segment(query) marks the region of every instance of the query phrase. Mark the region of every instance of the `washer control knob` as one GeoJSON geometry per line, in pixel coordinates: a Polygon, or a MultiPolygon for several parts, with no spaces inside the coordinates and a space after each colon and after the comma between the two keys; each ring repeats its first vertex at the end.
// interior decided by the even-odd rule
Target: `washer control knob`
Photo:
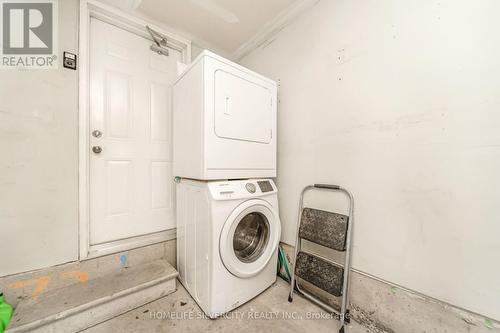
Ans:
{"type": "Polygon", "coordinates": [[[247,183],[245,187],[246,187],[247,191],[250,193],[255,193],[256,191],[256,186],[252,183],[247,183]]]}

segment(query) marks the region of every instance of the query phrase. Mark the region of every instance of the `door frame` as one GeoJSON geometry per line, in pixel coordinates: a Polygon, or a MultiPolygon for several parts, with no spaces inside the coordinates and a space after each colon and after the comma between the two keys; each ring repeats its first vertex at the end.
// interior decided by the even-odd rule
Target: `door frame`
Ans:
{"type": "Polygon", "coordinates": [[[145,18],[127,13],[116,8],[99,2],[95,0],[80,0],[79,30],[79,135],[79,247],[79,258],[82,260],[127,250],[176,238],[176,229],[130,238],[92,246],[90,244],[90,176],[89,125],[90,121],[89,112],[89,70],[90,18],[92,17],[114,25],[135,34],[151,39],[145,27],[147,25],[167,37],[169,47],[181,51],[184,64],[189,64],[191,60],[191,41],[172,33],[169,28],[145,18]]]}

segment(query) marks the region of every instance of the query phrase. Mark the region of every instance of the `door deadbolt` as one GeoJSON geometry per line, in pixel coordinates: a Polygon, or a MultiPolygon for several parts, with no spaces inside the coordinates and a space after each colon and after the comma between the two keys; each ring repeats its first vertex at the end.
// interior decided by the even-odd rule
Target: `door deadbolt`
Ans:
{"type": "Polygon", "coordinates": [[[100,138],[102,136],[102,132],[98,130],[94,130],[92,133],[92,135],[96,138],[100,138]]]}
{"type": "Polygon", "coordinates": [[[102,152],[102,148],[99,146],[93,146],[92,149],[93,152],[97,154],[101,153],[102,152]]]}

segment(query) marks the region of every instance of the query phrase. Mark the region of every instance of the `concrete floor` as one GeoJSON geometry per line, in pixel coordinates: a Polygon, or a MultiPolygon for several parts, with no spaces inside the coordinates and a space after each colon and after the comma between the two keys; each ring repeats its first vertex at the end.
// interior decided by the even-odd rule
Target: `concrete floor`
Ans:
{"type": "MultiPolygon", "coordinates": [[[[288,290],[288,284],[279,278],[276,283],[259,296],[237,309],[228,314],[227,317],[214,320],[203,318],[203,313],[184,288],[178,282],[178,290],[174,293],[84,331],[86,333],[115,332],[215,332],[287,332],[312,332],[316,333],[327,332],[337,332],[339,327],[338,321],[330,318],[324,318],[318,317],[326,314],[320,308],[299,296],[295,296],[292,304],[287,301],[288,290]]],[[[347,331],[351,333],[371,333],[373,332],[352,321],[347,331]]]]}

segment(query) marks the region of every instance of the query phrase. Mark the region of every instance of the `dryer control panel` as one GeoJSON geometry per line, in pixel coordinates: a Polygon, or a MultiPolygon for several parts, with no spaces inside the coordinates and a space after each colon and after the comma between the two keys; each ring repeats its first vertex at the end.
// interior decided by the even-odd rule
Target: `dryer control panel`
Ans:
{"type": "Polygon", "coordinates": [[[216,200],[229,200],[260,197],[278,192],[276,186],[272,180],[268,179],[253,179],[251,180],[236,180],[222,181],[208,182],[208,185],[212,198],[216,200]]]}

